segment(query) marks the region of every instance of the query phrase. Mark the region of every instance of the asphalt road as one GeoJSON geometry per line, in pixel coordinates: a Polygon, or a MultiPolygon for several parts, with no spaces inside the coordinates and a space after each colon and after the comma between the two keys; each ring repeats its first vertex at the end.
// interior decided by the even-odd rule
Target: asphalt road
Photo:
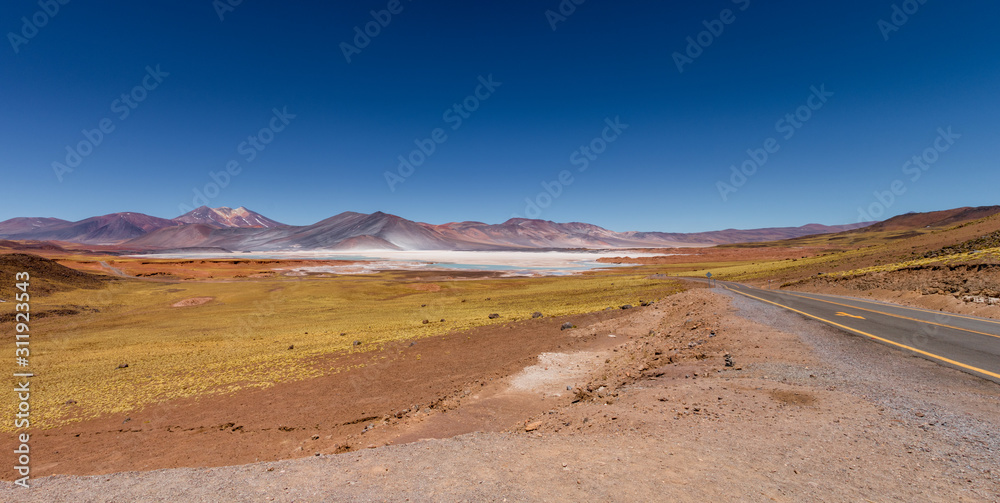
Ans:
{"type": "Polygon", "coordinates": [[[834,326],[850,333],[862,336],[918,355],[933,361],[1000,383],[1000,320],[996,320],[908,307],[847,297],[753,288],[741,284],[726,282],[714,282],[717,288],[725,288],[737,294],[784,308],[834,326]]]}

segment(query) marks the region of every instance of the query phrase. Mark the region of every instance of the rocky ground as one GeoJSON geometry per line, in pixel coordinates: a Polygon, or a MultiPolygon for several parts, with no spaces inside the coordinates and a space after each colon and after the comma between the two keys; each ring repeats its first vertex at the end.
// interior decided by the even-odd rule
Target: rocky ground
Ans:
{"type": "MultiPolygon", "coordinates": [[[[624,314],[576,320],[577,328],[557,331],[563,342],[532,347],[535,355],[518,370],[504,362],[494,380],[469,378],[450,399],[400,416],[357,423],[348,452],[224,467],[178,468],[84,476],[58,475],[34,479],[28,491],[2,482],[3,499],[26,501],[276,501],[462,500],[510,501],[535,500],[690,501],[719,500],[772,501],[999,501],[1000,389],[998,385],[853,336],[780,309],[713,289],[697,288],[624,314]]],[[[149,461],[134,455],[129,461],[135,467],[149,461]]],[[[189,445],[195,459],[199,446],[189,445]]]]}

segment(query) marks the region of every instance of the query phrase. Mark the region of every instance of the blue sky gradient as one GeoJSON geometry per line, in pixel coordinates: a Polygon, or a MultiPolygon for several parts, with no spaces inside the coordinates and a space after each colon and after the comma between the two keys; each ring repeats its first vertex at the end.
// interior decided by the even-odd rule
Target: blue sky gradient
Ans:
{"type": "Polygon", "coordinates": [[[584,221],[616,230],[695,231],[858,221],[860,209],[882,215],[999,203],[1000,169],[1000,35],[998,2],[886,1],[797,2],[748,0],[699,2],[584,1],[556,22],[560,1],[477,1],[243,2],[218,14],[215,2],[47,2],[12,0],[0,4],[0,28],[7,35],[0,51],[0,176],[5,190],[0,217],[50,216],[73,220],[118,211],[136,211],[167,218],[178,216],[183,205],[245,206],[288,224],[309,224],[343,211],[383,211],[434,224],[463,219],[499,223],[516,214],[558,221],[584,221]],[[833,94],[787,139],[776,123],[806,105],[813,86],[833,94]],[[341,46],[389,6],[398,11],[348,63],[341,46]],[[570,157],[601,136],[614,118],[626,125],[582,173],[570,157]],[[111,129],[71,172],[52,168],[76,147],[104,121],[111,129]],[[398,156],[408,156],[438,128],[447,136],[419,166],[400,177],[398,156]],[[730,172],[771,137],[780,146],[737,187],[730,172]],[[722,31],[679,71],[675,60],[708,26],[722,31]],[[925,154],[935,159],[917,180],[903,172],[904,163],[925,154]],[[444,112],[463,102],[476,106],[456,129],[444,112]],[[958,135],[945,151],[929,152],[943,127],[958,135]],[[123,93],[144,97],[124,118],[120,100],[123,93]],[[161,83],[133,92],[159,64],[161,83]],[[263,151],[252,147],[248,138],[273,125],[281,131],[264,131],[263,151]],[[490,75],[499,85],[467,101],[490,75]],[[21,18],[46,21],[34,34],[21,18]],[[565,170],[573,181],[553,189],[565,170]],[[386,171],[406,180],[387,184],[386,171]]]}

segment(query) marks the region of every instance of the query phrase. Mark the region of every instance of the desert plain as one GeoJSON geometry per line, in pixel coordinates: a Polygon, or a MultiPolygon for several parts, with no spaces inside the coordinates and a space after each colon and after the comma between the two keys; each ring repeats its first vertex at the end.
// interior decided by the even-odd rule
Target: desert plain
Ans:
{"type": "MultiPolygon", "coordinates": [[[[435,266],[399,267],[358,259],[139,256],[70,244],[14,240],[0,242],[3,278],[24,270],[32,272],[32,489],[15,493],[15,472],[5,465],[1,492],[20,501],[556,500],[939,501],[996,501],[1000,490],[996,457],[1000,444],[1000,390],[998,383],[732,293],[725,281],[784,291],[828,293],[1000,321],[1000,210],[964,209],[901,216],[866,228],[769,242],[701,247],[605,250],[584,269],[552,275],[553,262],[536,271],[435,266]]],[[[15,449],[12,397],[5,393],[0,414],[4,451],[15,449]]],[[[14,322],[13,280],[0,285],[0,321],[14,322]]]]}

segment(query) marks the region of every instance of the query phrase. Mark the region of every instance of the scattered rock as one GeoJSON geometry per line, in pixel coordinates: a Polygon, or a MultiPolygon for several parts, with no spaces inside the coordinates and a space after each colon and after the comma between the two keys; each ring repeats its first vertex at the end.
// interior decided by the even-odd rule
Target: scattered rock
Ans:
{"type": "Polygon", "coordinates": [[[287,349],[289,350],[293,350],[294,349],[294,345],[290,345],[287,349]]]}
{"type": "Polygon", "coordinates": [[[627,304],[625,305],[620,306],[620,309],[625,310],[634,308],[633,307],[631,304],[627,304]]]}
{"type": "Polygon", "coordinates": [[[725,367],[734,367],[734,362],[730,354],[727,353],[724,355],[725,367]]]}
{"type": "Polygon", "coordinates": [[[566,322],[561,325],[561,330],[563,330],[575,328],[575,326],[570,322],[566,322]]]}
{"type": "Polygon", "coordinates": [[[117,366],[118,369],[122,369],[130,367],[128,363],[122,363],[117,366]]]}
{"type": "Polygon", "coordinates": [[[490,319],[495,319],[500,317],[501,316],[497,313],[492,313],[488,315],[489,320],[490,319]]]}
{"type": "Polygon", "coordinates": [[[534,431],[541,427],[542,422],[538,421],[526,425],[525,427],[525,431],[528,432],[534,431]]]}
{"type": "Polygon", "coordinates": [[[422,319],[422,324],[429,324],[429,320],[428,319],[424,319],[423,321],[422,319]]]}
{"type": "Polygon", "coordinates": [[[532,318],[539,318],[543,316],[544,315],[540,312],[539,312],[535,311],[537,312],[532,313],[532,318]]]}
{"type": "Polygon", "coordinates": [[[356,340],[354,341],[353,342],[353,346],[359,346],[361,345],[361,341],[356,340]]]}

